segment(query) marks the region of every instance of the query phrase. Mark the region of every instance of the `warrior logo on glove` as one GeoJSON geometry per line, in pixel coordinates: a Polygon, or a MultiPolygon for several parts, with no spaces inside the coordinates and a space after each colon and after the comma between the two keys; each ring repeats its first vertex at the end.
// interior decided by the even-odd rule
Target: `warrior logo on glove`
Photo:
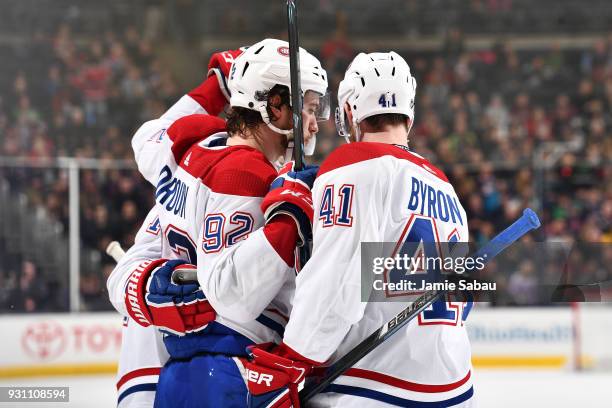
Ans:
{"type": "Polygon", "coordinates": [[[177,285],[171,282],[172,272],[179,267],[183,269],[189,268],[196,269],[194,265],[185,264],[184,260],[172,260],[161,259],[153,261],[149,260],[142,263],[132,272],[127,282],[125,293],[125,301],[128,313],[139,325],[146,327],[152,325],[179,336],[186,334],[203,330],[209,322],[215,319],[216,313],[205,297],[198,284],[177,285]]]}

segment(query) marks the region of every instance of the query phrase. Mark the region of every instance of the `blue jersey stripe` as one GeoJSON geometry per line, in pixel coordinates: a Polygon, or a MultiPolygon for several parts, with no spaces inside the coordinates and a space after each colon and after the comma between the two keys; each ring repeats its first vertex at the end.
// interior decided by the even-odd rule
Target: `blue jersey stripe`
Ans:
{"type": "Polygon", "coordinates": [[[383,402],[393,405],[409,408],[445,408],[454,406],[470,399],[473,395],[473,387],[462,394],[446,400],[431,402],[415,401],[402,398],[365,388],[336,384],[332,384],[323,391],[324,393],[331,392],[350,395],[377,400],[383,402]]]}
{"type": "Polygon", "coordinates": [[[127,396],[136,392],[149,391],[156,391],[157,383],[141,383],[143,384],[138,384],[128,388],[123,392],[119,395],[117,404],[118,404],[127,396]]]}
{"type": "Polygon", "coordinates": [[[255,320],[257,321],[263,325],[278,333],[281,338],[284,336],[284,328],[281,324],[266,316],[262,314],[255,320]]]}

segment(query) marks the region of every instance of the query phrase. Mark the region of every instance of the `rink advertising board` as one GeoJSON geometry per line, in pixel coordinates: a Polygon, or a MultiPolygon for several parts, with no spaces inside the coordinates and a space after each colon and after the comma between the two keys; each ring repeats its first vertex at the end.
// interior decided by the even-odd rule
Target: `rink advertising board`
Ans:
{"type": "MultiPolygon", "coordinates": [[[[465,324],[472,344],[473,363],[476,368],[510,368],[515,367],[548,368],[571,368],[578,361],[586,368],[612,362],[612,352],[604,340],[612,335],[612,307],[583,305],[577,309],[566,307],[528,308],[486,308],[481,304],[475,306],[465,324]]],[[[122,319],[117,313],[83,313],[79,314],[45,314],[0,316],[0,331],[3,335],[3,347],[0,351],[0,377],[12,377],[112,373],[116,371],[121,342],[122,319]]]]}
{"type": "Polygon", "coordinates": [[[518,309],[514,308],[492,309],[486,309],[480,308],[476,305],[466,324],[472,348],[474,366],[493,367],[515,366],[548,367],[563,367],[570,361],[573,351],[573,334],[572,317],[569,308],[542,308],[518,309]]]}
{"type": "Polygon", "coordinates": [[[121,343],[122,318],[116,313],[83,313],[81,314],[41,314],[4,316],[0,317],[0,331],[3,335],[3,347],[0,353],[0,377],[9,377],[110,372],[115,372],[121,343]]]}
{"type": "Polygon", "coordinates": [[[539,368],[572,368],[578,365],[582,368],[601,368],[612,362],[612,353],[604,341],[612,334],[612,308],[606,305],[582,304],[575,307],[511,308],[486,308],[476,305],[466,324],[472,348],[472,360],[475,367],[505,368],[512,367],[522,368],[526,367],[539,368]]]}

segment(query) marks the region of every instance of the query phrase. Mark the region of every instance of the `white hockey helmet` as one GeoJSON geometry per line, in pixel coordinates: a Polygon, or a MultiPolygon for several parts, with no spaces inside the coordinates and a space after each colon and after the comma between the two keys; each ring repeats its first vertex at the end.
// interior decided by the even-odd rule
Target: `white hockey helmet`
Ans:
{"type": "Polygon", "coordinates": [[[356,139],[360,140],[358,124],[364,119],[374,115],[392,113],[403,114],[409,117],[412,124],[414,120],[414,112],[416,89],[416,80],[411,74],[409,66],[401,56],[394,52],[386,53],[361,53],[355,57],[346,72],[344,78],[339,84],[338,95],[338,105],[335,116],[336,126],[339,135],[348,139],[350,132],[350,127],[347,123],[344,107],[347,102],[352,110],[353,120],[353,125],[357,132],[356,139]]]}
{"type": "MultiPolygon", "coordinates": [[[[233,63],[228,81],[228,87],[231,93],[230,106],[245,108],[258,111],[261,115],[263,120],[272,130],[285,135],[291,140],[292,130],[280,129],[272,124],[267,112],[267,101],[257,97],[263,92],[267,92],[276,85],[283,85],[288,87],[291,93],[290,63],[289,58],[289,44],[285,41],[274,39],[265,39],[247,48],[233,63]]],[[[318,120],[328,120],[330,110],[329,95],[327,91],[327,74],[318,59],[304,49],[300,48],[299,56],[302,96],[308,91],[312,91],[319,95],[319,107],[316,113],[318,120]]],[[[314,136],[304,149],[306,155],[311,155],[314,151],[316,141],[314,136]]]]}

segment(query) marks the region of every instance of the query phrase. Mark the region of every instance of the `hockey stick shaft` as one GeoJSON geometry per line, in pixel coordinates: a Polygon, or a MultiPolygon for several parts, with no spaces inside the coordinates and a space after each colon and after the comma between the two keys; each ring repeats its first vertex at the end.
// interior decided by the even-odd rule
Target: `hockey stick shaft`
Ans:
{"type": "MultiPolygon", "coordinates": [[[[291,92],[293,123],[293,155],[295,163],[295,169],[299,171],[304,168],[304,152],[303,148],[304,144],[303,130],[302,109],[303,102],[302,98],[300,68],[297,7],[295,0],[287,0],[287,18],[290,68],[291,92]]],[[[298,248],[298,258],[299,268],[303,267],[310,257],[311,253],[309,243],[305,243],[302,247],[298,248]]]]}
{"type": "MultiPolygon", "coordinates": [[[[176,284],[181,284],[198,283],[197,276],[197,271],[190,268],[188,269],[178,268],[172,272],[171,281],[176,284]]],[[[106,249],[106,253],[114,259],[117,263],[125,256],[126,252],[122,248],[119,242],[113,241],[109,243],[106,249]]]]}
{"type": "MultiPolygon", "coordinates": [[[[300,393],[300,400],[303,405],[314,396],[325,389],[335,380],[369,353],[403,327],[429,306],[444,295],[447,291],[441,290],[431,290],[420,296],[412,303],[356,346],[339,360],[328,368],[324,377],[318,382],[308,384],[300,393]]],[[[531,230],[540,227],[540,222],[536,214],[530,209],[525,209],[523,215],[479,250],[473,257],[482,256],[485,263],[489,261],[514,242],[531,230]]]]}
{"type": "Polygon", "coordinates": [[[288,33],[290,69],[291,89],[291,98],[292,104],[294,149],[293,153],[296,170],[301,170],[304,165],[303,138],[302,113],[302,101],[301,86],[298,31],[297,12],[297,7],[294,0],[287,0],[287,11],[288,33]]]}

